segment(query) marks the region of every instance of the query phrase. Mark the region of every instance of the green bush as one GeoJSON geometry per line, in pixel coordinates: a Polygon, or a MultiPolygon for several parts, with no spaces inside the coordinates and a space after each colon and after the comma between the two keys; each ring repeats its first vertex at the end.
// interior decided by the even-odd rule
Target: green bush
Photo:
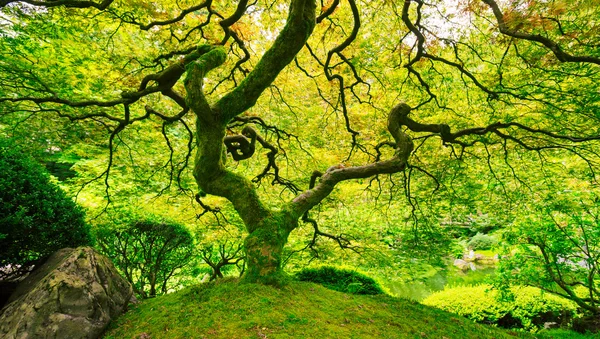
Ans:
{"type": "Polygon", "coordinates": [[[62,190],[50,182],[49,176],[35,160],[25,154],[11,140],[0,138],[0,268],[11,268],[0,270],[0,280],[7,281],[18,279],[28,272],[54,252],[64,247],[74,247],[90,244],[91,240],[89,228],[85,222],[83,210],[67,197],[62,190]]]}
{"type": "Polygon", "coordinates": [[[451,288],[432,294],[421,302],[426,305],[435,307],[453,313],[464,316],[478,322],[497,325],[509,328],[522,328],[533,331],[543,328],[544,322],[556,322],[560,324],[564,324],[574,317],[577,307],[575,303],[566,299],[547,293],[542,294],[542,290],[532,287],[514,287],[510,290],[511,300],[500,299],[497,290],[491,290],[492,286],[483,284],[478,286],[458,287],[451,288]]]}
{"type": "Polygon", "coordinates": [[[494,247],[498,244],[497,240],[493,237],[485,234],[479,233],[476,234],[476,235],[471,238],[467,244],[468,248],[469,248],[473,250],[488,250],[494,247]]]}
{"type": "Polygon", "coordinates": [[[115,223],[100,225],[94,228],[94,234],[100,251],[109,257],[132,285],[137,295],[143,298],[147,298],[166,293],[169,288],[169,281],[180,273],[182,268],[186,267],[190,262],[195,249],[195,242],[193,236],[185,226],[146,216],[146,219],[134,221],[122,220],[115,223]]]}
{"type": "Polygon", "coordinates": [[[316,268],[307,268],[302,270],[296,274],[297,279],[301,281],[306,281],[320,284],[327,288],[342,292],[354,294],[368,294],[373,295],[380,294],[384,294],[384,292],[378,283],[373,279],[365,275],[354,270],[343,269],[329,266],[324,266],[316,268]]]}

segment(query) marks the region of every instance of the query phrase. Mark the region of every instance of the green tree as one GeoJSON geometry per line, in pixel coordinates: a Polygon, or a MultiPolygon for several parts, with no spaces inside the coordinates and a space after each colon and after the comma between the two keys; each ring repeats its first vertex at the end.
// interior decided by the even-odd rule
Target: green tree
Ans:
{"type": "Polygon", "coordinates": [[[89,227],[84,220],[85,215],[82,209],[73,202],[61,189],[51,182],[49,176],[40,164],[26,154],[9,139],[0,138],[0,281],[10,281],[17,280],[31,271],[33,267],[43,261],[54,252],[62,248],[89,245],[91,241],[89,227]]]}
{"type": "Polygon", "coordinates": [[[505,232],[503,242],[506,248],[507,256],[500,261],[498,279],[500,286],[515,284],[535,286],[548,292],[572,300],[582,309],[589,313],[600,314],[600,281],[598,269],[600,264],[600,225],[598,217],[598,198],[588,193],[576,197],[563,194],[552,195],[547,206],[538,206],[533,209],[536,213],[524,216],[505,232]]]}
{"type": "MultiPolygon", "coordinates": [[[[44,137],[72,126],[82,126],[77,137],[84,139],[108,130],[107,167],[92,176],[103,180],[110,195],[110,174],[119,172],[119,152],[144,155],[154,152],[156,137],[132,147],[135,131],[165,139],[166,159],[161,169],[187,193],[191,188],[186,185],[185,169],[189,166],[199,190],[197,200],[207,211],[218,212],[202,202],[203,195],[222,197],[231,202],[246,228],[246,281],[269,283],[281,283],[283,248],[292,232],[305,222],[314,229],[308,248],[320,237],[331,238],[343,247],[352,247],[348,238],[322,228],[308,212],[328,197],[341,182],[368,179],[373,183],[388,181],[390,201],[404,194],[408,220],[416,228],[420,222],[426,232],[413,232],[416,239],[429,245],[437,244],[434,229],[440,218],[426,216],[430,211],[449,218],[461,208],[476,206],[487,199],[496,206],[511,210],[523,198],[522,191],[536,190],[527,183],[532,176],[531,165],[543,171],[542,183],[561,182],[565,177],[593,183],[596,154],[592,148],[598,137],[598,46],[597,23],[587,20],[598,15],[599,8],[587,0],[566,11],[568,2],[516,1],[502,6],[493,0],[469,1],[450,6],[441,1],[363,2],[292,0],[285,4],[239,1],[118,2],[11,0],[0,2],[6,29],[0,41],[0,97],[5,125],[24,138],[44,137]],[[258,150],[264,155],[263,168],[251,181],[242,169],[258,169],[250,163],[258,150]],[[295,152],[286,153],[280,141],[303,137],[295,152]],[[256,188],[268,179],[285,190],[263,193],[256,188]],[[561,170],[564,156],[578,163],[569,173],[561,170]],[[301,168],[293,182],[282,175],[293,168],[289,162],[301,168]],[[311,158],[304,144],[323,151],[311,158]],[[293,134],[277,126],[297,127],[293,134]],[[439,191],[433,200],[424,196],[439,191]],[[235,162],[226,161],[230,152],[235,162]]],[[[75,139],[73,132],[65,133],[66,140],[75,139]]]]}
{"type": "Polygon", "coordinates": [[[143,298],[154,297],[158,294],[166,294],[171,284],[181,270],[192,262],[195,246],[193,236],[185,226],[170,222],[166,222],[153,218],[145,217],[145,220],[120,220],[113,224],[94,227],[94,234],[101,252],[113,260],[116,266],[133,286],[137,294],[143,298]]]}
{"type": "Polygon", "coordinates": [[[211,274],[209,280],[210,282],[219,278],[224,278],[224,274],[230,267],[234,265],[238,268],[240,275],[244,273],[244,257],[241,255],[243,248],[242,244],[226,241],[222,243],[210,244],[201,247],[199,251],[202,259],[211,269],[211,274]]]}

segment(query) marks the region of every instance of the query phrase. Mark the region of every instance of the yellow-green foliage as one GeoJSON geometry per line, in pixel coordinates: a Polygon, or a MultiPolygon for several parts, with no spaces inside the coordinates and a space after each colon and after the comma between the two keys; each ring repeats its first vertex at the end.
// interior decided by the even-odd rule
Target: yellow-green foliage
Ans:
{"type": "Polygon", "coordinates": [[[301,282],[293,282],[282,288],[253,284],[239,284],[229,278],[218,282],[200,285],[155,298],[145,300],[113,323],[106,334],[104,339],[150,338],[154,339],[165,338],[304,338],[443,338],[452,339],[479,338],[532,338],[528,333],[515,333],[474,323],[467,319],[413,302],[384,295],[353,295],[330,290],[316,284],[301,282]]]}
{"type": "Polygon", "coordinates": [[[421,302],[425,305],[436,307],[449,312],[464,316],[477,322],[507,325],[513,327],[522,327],[528,330],[537,330],[547,321],[563,321],[575,315],[577,308],[576,303],[548,293],[544,293],[539,289],[532,287],[512,287],[510,300],[506,299],[500,299],[497,290],[493,290],[491,285],[482,284],[478,286],[469,286],[449,288],[431,295],[421,302]]]}

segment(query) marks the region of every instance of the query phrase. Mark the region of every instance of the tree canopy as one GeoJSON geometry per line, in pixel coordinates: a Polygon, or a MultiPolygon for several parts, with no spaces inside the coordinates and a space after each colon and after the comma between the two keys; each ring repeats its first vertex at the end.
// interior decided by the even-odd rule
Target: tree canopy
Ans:
{"type": "MultiPolygon", "coordinates": [[[[515,1],[475,0],[438,1],[296,0],[284,1],[142,1],[0,0],[0,55],[0,118],[4,133],[33,142],[47,153],[63,153],[76,142],[90,142],[97,147],[72,150],[70,156],[80,159],[105,154],[102,170],[93,170],[80,184],[102,181],[107,202],[116,199],[127,184],[115,184],[112,175],[134,171],[129,185],[161,194],[172,188],[193,197],[204,212],[217,215],[222,211],[206,203],[205,194],[229,200],[245,226],[246,280],[276,283],[280,278],[283,248],[291,232],[304,223],[313,227],[306,248],[314,247],[318,237],[330,238],[343,247],[352,247],[350,239],[339,233],[328,231],[308,212],[323,203],[342,182],[355,181],[377,198],[405,211],[402,222],[423,226],[417,238],[428,235],[426,231],[469,211],[527,210],[555,192],[596,190],[598,123],[599,118],[600,10],[591,0],[515,1]]],[[[433,236],[421,240],[433,247],[439,240],[433,236]]]]}

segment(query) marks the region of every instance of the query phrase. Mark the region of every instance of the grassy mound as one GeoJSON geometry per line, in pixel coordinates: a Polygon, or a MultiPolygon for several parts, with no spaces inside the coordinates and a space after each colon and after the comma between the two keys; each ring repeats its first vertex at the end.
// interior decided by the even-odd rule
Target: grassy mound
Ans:
{"type": "Polygon", "coordinates": [[[238,284],[234,280],[191,287],[178,292],[147,300],[135,307],[112,324],[104,338],[232,338],[448,338],[530,338],[529,334],[510,332],[474,323],[470,320],[413,302],[382,295],[375,296],[346,294],[330,290],[312,283],[294,282],[282,289],[252,284],[238,284]]]}

